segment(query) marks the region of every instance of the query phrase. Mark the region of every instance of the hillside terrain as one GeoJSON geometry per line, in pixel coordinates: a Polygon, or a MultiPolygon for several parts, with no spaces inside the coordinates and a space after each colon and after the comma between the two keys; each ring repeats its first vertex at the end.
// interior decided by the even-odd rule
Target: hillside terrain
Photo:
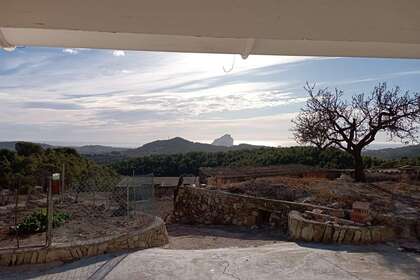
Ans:
{"type": "Polygon", "coordinates": [[[130,157],[137,157],[153,155],[161,155],[180,154],[192,152],[221,152],[239,150],[246,149],[250,149],[261,148],[261,146],[250,145],[246,144],[233,145],[228,147],[224,146],[220,146],[190,141],[180,137],[176,137],[171,139],[165,140],[159,140],[151,142],[140,147],[135,149],[131,149],[127,150],[122,153],[130,157]]]}
{"type": "MultiPolygon", "coordinates": [[[[162,154],[163,155],[180,154],[192,152],[219,152],[261,148],[261,146],[243,144],[226,146],[222,146],[197,142],[193,142],[180,137],[176,137],[171,139],[154,141],[137,148],[127,148],[97,145],[73,146],[68,147],[75,149],[79,154],[86,155],[96,155],[114,159],[120,159],[130,157],[138,157],[162,154]]],[[[19,141],[11,141],[7,142],[0,142],[0,149],[4,149],[12,151],[15,151],[15,144],[19,141]]],[[[62,147],[64,146],[56,146],[40,143],[36,143],[45,149],[62,147]]]]}
{"type": "MultiPolygon", "coordinates": [[[[128,148],[115,147],[99,145],[95,145],[73,146],[67,146],[51,145],[43,143],[34,143],[40,145],[43,149],[67,147],[75,149],[79,154],[86,155],[93,154],[91,155],[98,154],[104,154],[116,152],[122,152],[128,150],[128,148]]],[[[0,149],[4,149],[12,151],[15,151],[15,146],[18,141],[9,141],[5,142],[0,142],[0,149]]]]}
{"type": "MultiPolygon", "coordinates": [[[[254,149],[263,148],[263,146],[250,145],[248,144],[230,145],[234,141],[229,135],[225,135],[215,140],[210,144],[190,141],[181,137],[177,137],[166,140],[159,140],[151,142],[137,148],[128,148],[99,145],[67,146],[52,145],[43,143],[36,143],[44,149],[52,148],[69,147],[75,149],[79,154],[96,158],[104,158],[98,161],[111,161],[129,158],[156,155],[166,155],[183,154],[193,152],[199,152],[212,153],[254,149]],[[220,143],[220,139],[229,140],[229,145],[225,142],[220,143]]],[[[371,150],[369,149],[364,151],[363,155],[384,160],[398,160],[402,158],[414,159],[420,157],[420,145],[411,145],[407,146],[394,148],[387,148],[371,150]]],[[[0,149],[15,151],[15,144],[19,141],[6,141],[0,143],[0,149]]]]}
{"type": "Polygon", "coordinates": [[[387,148],[375,150],[366,150],[364,153],[365,156],[374,157],[387,160],[394,160],[404,158],[404,157],[409,158],[415,158],[420,157],[420,145],[412,145],[408,146],[395,148],[387,148]]]}

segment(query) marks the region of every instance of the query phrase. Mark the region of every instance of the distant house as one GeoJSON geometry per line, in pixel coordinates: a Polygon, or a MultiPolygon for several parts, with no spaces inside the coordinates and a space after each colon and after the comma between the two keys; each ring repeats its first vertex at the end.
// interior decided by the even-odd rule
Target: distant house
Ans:
{"type": "MultiPolygon", "coordinates": [[[[172,197],[174,193],[174,191],[179,181],[179,177],[154,177],[153,180],[155,197],[158,198],[168,197],[172,197]]],[[[198,177],[183,177],[183,186],[190,186],[196,184],[198,184],[198,177]]]]}

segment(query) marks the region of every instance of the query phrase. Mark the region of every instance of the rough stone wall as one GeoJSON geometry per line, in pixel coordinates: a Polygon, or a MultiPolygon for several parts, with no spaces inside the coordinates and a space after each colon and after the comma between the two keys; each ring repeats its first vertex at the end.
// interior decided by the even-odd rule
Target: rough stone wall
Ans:
{"type": "Polygon", "coordinates": [[[329,243],[365,244],[377,243],[387,241],[394,239],[394,232],[391,228],[384,226],[364,226],[364,227],[348,225],[341,225],[329,223],[324,223],[306,219],[297,211],[292,211],[289,213],[288,226],[289,237],[294,240],[299,240],[329,243]]]}
{"type": "Polygon", "coordinates": [[[275,226],[286,232],[288,227],[288,215],[290,211],[295,210],[302,212],[306,210],[311,211],[316,208],[325,210],[328,214],[336,210],[330,208],[302,203],[296,203],[287,201],[267,199],[253,197],[229,193],[217,190],[213,190],[195,187],[180,187],[178,194],[175,200],[174,211],[174,216],[177,221],[183,223],[216,224],[229,224],[245,226],[253,226],[264,222],[264,216],[269,215],[269,222],[273,222],[275,226]]]}
{"type": "Polygon", "coordinates": [[[35,264],[46,263],[56,261],[61,261],[65,262],[79,259],[83,257],[98,255],[106,253],[130,249],[136,249],[136,250],[162,246],[168,243],[168,236],[164,222],[159,218],[156,217],[153,223],[146,228],[138,231],[123,235],[108,237],[68,244],[53,245],[48,248],[36,248],[18,249],[0,252],[0,265],[7,266],[26,264],[35,264]]]}

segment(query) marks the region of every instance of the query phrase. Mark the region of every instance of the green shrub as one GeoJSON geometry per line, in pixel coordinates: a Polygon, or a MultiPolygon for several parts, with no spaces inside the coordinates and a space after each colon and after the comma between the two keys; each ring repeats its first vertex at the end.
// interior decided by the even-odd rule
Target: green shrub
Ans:
{"type": "MultiPolygon", "coordinates": [[[[15,229],[12,230],[11,233],[25,234],[29,234],[42,232],[46,231],[48,224],[48,215],[47,210],[44,208],[36,212],[31,213],[29,216],[25,217],[23,222],[18,224],[15,229]]],[[[70,217],[68,213],[62,212],[55,212],[53,215],[53,219],[52,224],[54,228],[58,227],[65,223],[70,217]]]]}

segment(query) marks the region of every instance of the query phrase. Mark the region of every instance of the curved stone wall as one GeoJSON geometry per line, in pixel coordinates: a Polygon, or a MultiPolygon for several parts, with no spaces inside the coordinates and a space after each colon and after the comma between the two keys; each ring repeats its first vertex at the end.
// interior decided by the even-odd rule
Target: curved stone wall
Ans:
{"type": "Polygon", "coordinates": [[[253,226],[258,225],[261,211],[270,214],[270,217],[275,218],[276,222],[276,227],[287,233],[288,221],[288,215],[290,211],[295,210],[303,212],[315,209],[321,209],[329,214],[338,210],[336,209],[303,203],[297,203],[288,201],[268,199],[230,193],[218,190],[214,190],[196,187],[183,186],[179,188],[174,205],[174,216],[175,220],[181,223],[216,224],[226,225],[253,226]]]}
{"type": "Polygon", "coordinates": [[[288,230],[290,238],[294,240],[312,241],[316,242],[331,243],[363,244],[377,243],[392,240],[394,237],[393,229],[385,226],[362,226],[342,225],[330,223],[324,223],[306,219],[297,211],[292,211],[289,213],[288,224],[288,230]]]}
{"type": "Polygon", "coordinates": [[[7,266],[25,264],[33,264],[46,263],[54,261],[71,261],[79,259],[83,257],[98,255],[106,253],[130,249],[144,249],[154,247],[162,246],[168,243],[168,236],[165,224],[162,219],[155,217],[153,221],[150,225],[143,229],[125,234],[100,238],[78,242],[53,245],[47,248],[27,248],[17,249],[0,252],[0,265],[7,266]]]}

